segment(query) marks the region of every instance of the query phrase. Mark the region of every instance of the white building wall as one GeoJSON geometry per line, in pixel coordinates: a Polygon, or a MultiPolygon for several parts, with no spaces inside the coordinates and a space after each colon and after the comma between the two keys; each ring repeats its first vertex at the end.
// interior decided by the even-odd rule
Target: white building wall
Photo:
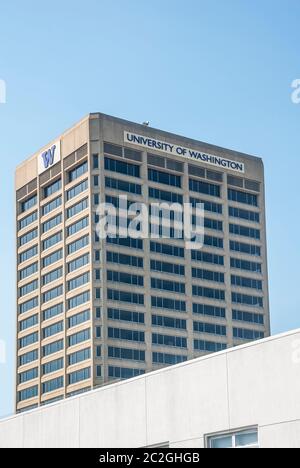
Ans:
{"type": "Polygon", "coordinates": [[[261,448],[300,448],[300,363],[299,356],[300,330],[292,332],[198,359],[131,380],[114,384],[75,398],[0,421],[0,448],[11,447],[94,447],[99,448],[114,447],[119,448],[142,447],[169,442],[172,448],[203,448],[207,434],[258,426],[261,448]]]}

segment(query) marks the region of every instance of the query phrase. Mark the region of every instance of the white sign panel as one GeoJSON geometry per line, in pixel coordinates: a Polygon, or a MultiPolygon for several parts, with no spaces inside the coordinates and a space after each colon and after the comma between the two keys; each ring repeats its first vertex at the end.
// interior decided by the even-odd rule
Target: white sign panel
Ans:
{"type": "Polygon", "coordinates": [[[52,145],[38,156],[38,173],[41,174],[53,166],[61,160],[61,143],[62,142],[58,141],[52,145]]]}
{"type": "Polygon", "coordinates": [[[131,133],[124,131],[124,142],[151,150],[155,150],[166,153],[166,154],[180,156],[184,158],[201,162],[223,169],[228,169],[235,172],[242,173],[246,172],[244,163],[213,155],[201,152],[172,144],[164,141],[158,140],[152,138],[131,133]]]}

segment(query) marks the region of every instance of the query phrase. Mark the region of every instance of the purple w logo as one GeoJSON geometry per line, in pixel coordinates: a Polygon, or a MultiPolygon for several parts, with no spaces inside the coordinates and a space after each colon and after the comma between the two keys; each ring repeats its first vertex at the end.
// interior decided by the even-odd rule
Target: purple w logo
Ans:
{"type": "Polygon", "coordinates": [[[56,145],[55,144],[52,148],[46,151],[42,154],[43,161],[45,169],[46,169],[52,165],[53,165],[54,161],[55,153],[56,149],[56,145]]]}

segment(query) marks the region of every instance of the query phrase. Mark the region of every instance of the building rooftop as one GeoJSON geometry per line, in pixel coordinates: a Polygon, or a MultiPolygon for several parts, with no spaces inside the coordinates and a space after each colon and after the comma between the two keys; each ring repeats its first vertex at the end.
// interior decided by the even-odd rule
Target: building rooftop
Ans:
{"type": "Polygon", "coordinates": [[[200,358],[126,381],[119,382],[64,401],[47,406],[0,421],[0,447],[98,447],[142,447],[167,444],[175,448],[204,448],[207,435],[216,434],[247,428],[257,428],[259,435],[259,443],[262,448],[299,447],[300,421],[299,391],[300,387],[300,329],[200,358]]]}

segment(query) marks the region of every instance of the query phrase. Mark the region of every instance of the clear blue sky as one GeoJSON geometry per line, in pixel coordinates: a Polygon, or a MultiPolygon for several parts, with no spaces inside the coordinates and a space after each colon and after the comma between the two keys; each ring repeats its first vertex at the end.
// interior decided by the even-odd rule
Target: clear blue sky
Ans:
{"type": "Polygon", "coordinates": [[[291,103],[291,82],[300,77],[300,0],[119,0],[53,1],[17,0],[0,4],[0,78],[7,82],[7,105],[0,105],[0,154],[2,177],[0,188],[1,212],[1,279],[0,338],[7,341],[8,363],[0,366],[0,416],[13,411],[13,393],[15,337],[15,276],[14,203],[13,180],[16,165],[89,112],[99,111],[139,122],[150,120],[153,126],[212,143],[263,157],[266,171],[269,259],[272,329],[274,333],[300,327],[299,301],[298,297],[300,256],[299,241],[300,107],[291,103]]]}

